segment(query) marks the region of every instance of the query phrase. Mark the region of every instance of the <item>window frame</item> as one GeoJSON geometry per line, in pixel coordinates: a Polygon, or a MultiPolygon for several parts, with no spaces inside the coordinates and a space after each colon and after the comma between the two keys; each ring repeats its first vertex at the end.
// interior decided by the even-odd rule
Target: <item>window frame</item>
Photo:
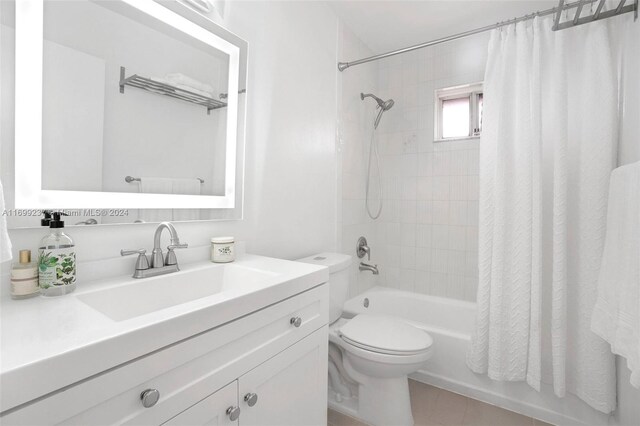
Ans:
{"type": "Polygon", "coordinates": [[[478,114],[478,104],[480,95],[483,95],[483,81],[475,83],[436,89],[434,96],[435,101],[434,110],[434,142],[443,142],[459,140],[466,140],[479,139],[481,134],[480,127],[480,118],[478,114]],[[469,98],[469,134],[466,136],[450,137],[446,138],[442,137],[443,127],[443,101],[462,98],[469,98]]]}

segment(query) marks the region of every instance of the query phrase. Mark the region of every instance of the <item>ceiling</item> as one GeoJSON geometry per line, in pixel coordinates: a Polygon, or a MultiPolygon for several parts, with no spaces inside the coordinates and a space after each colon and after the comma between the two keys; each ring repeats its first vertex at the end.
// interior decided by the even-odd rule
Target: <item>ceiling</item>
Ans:
{"type": "MultiPolygon", "coordinates": [[[[444,1],[417,1],[395,0],[380,1],[362,0],[329,0],[329,4],[348,27],[376,54],[382,53],[492,24],[501,21],[557,6],[558,0],[536,1],[495,1],[487,0],[465,1],[452,0],[444,1]]],[[[355,58],[343,58],[346,60],[355,58]]]]}

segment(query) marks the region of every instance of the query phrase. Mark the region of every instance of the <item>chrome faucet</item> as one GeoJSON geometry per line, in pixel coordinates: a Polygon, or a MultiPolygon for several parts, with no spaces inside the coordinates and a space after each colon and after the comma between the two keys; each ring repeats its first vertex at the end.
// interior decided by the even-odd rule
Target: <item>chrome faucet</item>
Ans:
{"type": "Polygon", "coordinates": [[[378,271],[377,265],[373,265],[365,263],[366,262],[361,262],[359,266],[359,271],[370,271],[374,274],[372,275],[378,275],[379,273],[379,269],[378,271]]]}
{"type": "Polygon", "coordinates": [[[121,250],[121,256],[125,256],[134,254],[138,254],[138,258],[136,262],[133,278],[144,278],[180,271],[174,249],[187,248],[188,244],[184,243],[180,243],[176,228],[169,222],[161,222],[157,228],[154,235],[154,246],[152,252],[151,263],[146,256],[146,249],[128,250],[121,250]],[[165,258],[161,247],[161,237],[164,229],[168,229],[170,236],[170,245],[167,247],[168,251],[165,258]]]}
{"type": "MultiPolygon", "coordinates": [[[[359,237],[357,244],[356,251],[358,258],[362,259],[366,255],[369,261],[371,258],[371,251],[367,241],[365,237],[359,237]]],[[[377,265],[372,265],[364,262],[360,262],[359,271],[371,271],[374,275],[378,275],[379,273],[377,265]]]]}

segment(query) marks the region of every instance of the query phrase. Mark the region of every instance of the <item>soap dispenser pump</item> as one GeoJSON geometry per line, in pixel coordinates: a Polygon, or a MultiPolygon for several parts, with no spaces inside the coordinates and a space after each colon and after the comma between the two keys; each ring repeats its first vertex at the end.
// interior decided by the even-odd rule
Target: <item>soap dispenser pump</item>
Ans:
{"type": "Polygon", "coordinates": [[[49,223],[50,233],[42,239],[39,248],[39,255],[38,262],[40,294],[43,296],[58,296],[70,293],[74,291],[76,286],[76,258],[75,245],[73,239],[63,232],[64,226],[64,221],[60,218],[65,214],[61,212],[51,212],[52,218],[49,223]]]}

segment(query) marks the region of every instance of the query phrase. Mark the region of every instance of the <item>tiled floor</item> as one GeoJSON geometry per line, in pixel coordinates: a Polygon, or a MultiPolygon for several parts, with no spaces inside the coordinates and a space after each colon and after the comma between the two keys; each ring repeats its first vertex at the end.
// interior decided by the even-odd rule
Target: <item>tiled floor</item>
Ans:
{"type": "MultiPolygon", "coordinates": [[[[548,424],[517,413],[502,409],[498,407],[471,399],[448,391],[418,382],[409,380],[413,414],[416,426],[548,426],[548,424]]],[[[329,409],[328,418],[328,426],[365,426],[367,424],[329,409]]]]}

